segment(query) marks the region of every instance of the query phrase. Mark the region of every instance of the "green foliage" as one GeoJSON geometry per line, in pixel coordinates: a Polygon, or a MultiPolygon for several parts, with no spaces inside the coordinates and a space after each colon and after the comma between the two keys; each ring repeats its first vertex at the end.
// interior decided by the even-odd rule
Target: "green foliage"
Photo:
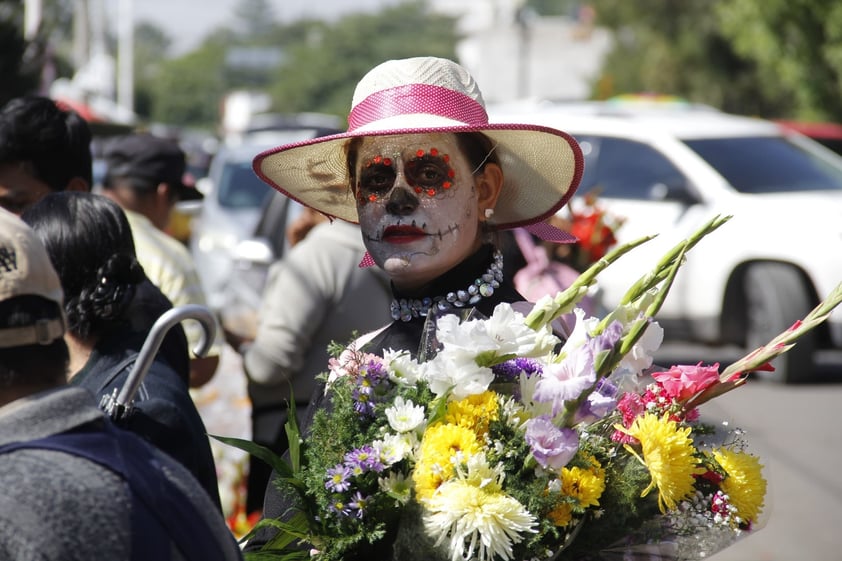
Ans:
{"type": "Polygon", "coordinates": [[[208,41],[199,49],[179,58],[168,61],[161,66],[154,82],[150,88],[151,102],[151,118],[156,121],[179,125],[210,125],[217,122],[219,115],[219,102],[231,86],[225,81],[224,68],[225,44],[220,41],[208,41]]]}
{"type": "Polygon", "coordinates": [[[564,559],[574,559],[619,540],[637,529],[641,521],[655,517],[658,513],[657,492],[652,492],[645,500],[640,498],[641,489],[645,489],[649,482],[650,476],[646,467],[631,456],[618,456],[618,460],[605,466],[606,490],[599,500],[600,513],[600,524],[583,524],[576,538],[565,553],[564,559]]]}
{"type": "Polygon", "coordinates": [[[314,111],[347,116],[354,87],[361,77],[374,66],[386,60],[416,56],[439,56],[454,59],[456,42],[455,23],[453,18],[430,13],[422,1],[411,1],[406,3],[385,8],[374,14],[350,15],[333,24],[311,29],[308,39],[289,48],[287,60],[275,73],[273,86],[269,90],[273,98],[275,110],[283,112],[314,111]]]}
{"type": "Polygon", "coordinates": [[[615,31],[616,46],[608,56],[594,91],[595,97],[602,98],[629,92],[651,92],[674,95],[699,103],[706,103],[727,111],[769,117],[842,120],[842,105],[839,101],[842,78],[842,6],[832,0],[690,0],[680,2],[666,0],[593,0],[599,24],[615,31]]]}
{"type": "MultiPolygon", "coordinates": [[[[154,79],[141,84],[144,109],[152,119],[176,125],[211,126],[218,122],[221,99],[227,92],[237,89],[260,89],[271,93],[274,111],[288,113],[310,111],[347,116],[354,86],[370,68],[388,59],[427,55],[455,58],[456,31],[454,18],[430,13],[424,1],[416,0],[384,8],[380,12],[348,15],[331,24],[322,21],[304,20],[285,25],[276,22],[266,0],[240,0],[231,28],[219,28],[197,49],[183,56],[161,62],[153,72],[154,79]],[[282,55],[278,66],[255,69],[232,68],[226,65],[226,57],[232,48],[267,47],[279,49],[282,55]]],[[[151,67],[148,59],[143,72],[151,67]]]]}
{"type": "Polygon", "coordinates": [[[731,40],[735,52],[754,61],[757,66],[757,76],[772,93],[793,100],[792,116],[807,120],[814,119],[842,121],[842,103],[839,98],[842,91],[842,3],[832,0],[719,0],[713,10],[723,34],[731,40]]]}

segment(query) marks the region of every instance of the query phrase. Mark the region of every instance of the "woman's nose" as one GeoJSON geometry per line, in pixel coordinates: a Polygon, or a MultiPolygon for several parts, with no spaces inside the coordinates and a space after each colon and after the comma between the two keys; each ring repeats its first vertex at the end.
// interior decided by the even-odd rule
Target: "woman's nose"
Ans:
{"type": "Polygon", "coordinates": [[[388,197],[386,204],[386,209],[388,213],[398,215],[405,215],[410,214],[419,206],[419,200],[409,186],[398,183],[393,188],[388,197]]]}

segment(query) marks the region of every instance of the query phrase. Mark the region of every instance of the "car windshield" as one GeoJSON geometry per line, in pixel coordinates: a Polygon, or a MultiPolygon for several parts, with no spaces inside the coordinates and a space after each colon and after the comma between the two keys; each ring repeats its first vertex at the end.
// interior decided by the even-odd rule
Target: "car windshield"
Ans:
{"type": "Polygon", "coordinates": [[[260,208],[266,198],[272,191],[253,171],[251,160],[242,162],[229,162],[224,166],[218,186],[218,202],[222,207],[240,209],[249,209],[260,208]]]}
{"type": "Polygon", "coordinates": [[[739,192],[755,194],[800,191],[817,191],[842,190],[842,164],[835,163],[823,154],[815,153],[783,137],[738,137],[694,140],[684,140],[685,144],[697,153],[719,172],[739,192]]]}

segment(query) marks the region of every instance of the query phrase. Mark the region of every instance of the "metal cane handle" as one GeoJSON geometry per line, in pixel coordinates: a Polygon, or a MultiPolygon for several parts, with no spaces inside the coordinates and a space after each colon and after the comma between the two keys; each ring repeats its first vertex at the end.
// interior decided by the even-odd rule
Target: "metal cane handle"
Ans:
{"type": "Polygon", "coordinates": [[[207,307],[191,304],[170,309],[159,317],[152,327],[143,345],[123,387],[110,399],[111,403],[105,406],[106,411],[113,419],[118,420],[128,408],[157,354],[168,331],[185,319],[192,319],[198,321],[203,328],[201,340],[193,351],[198,356],[204,356],[209,350],[216,336],[217,326],[216,318],[207,307]]]}

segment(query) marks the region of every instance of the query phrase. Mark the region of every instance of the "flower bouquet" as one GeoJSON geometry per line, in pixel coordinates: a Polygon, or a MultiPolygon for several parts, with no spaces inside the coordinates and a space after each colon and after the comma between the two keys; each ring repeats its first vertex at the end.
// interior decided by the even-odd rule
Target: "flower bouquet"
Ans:
{"type": "Polygon", "coordinates": [[[624,222],[624,218],[614,216],[598,203],[598,190],[593,190],[575,198],[567,205],[564,213],[557,214],[549,220],[552,224],[574,235],[579,240],[574,244],[545,244],[544,246],[550,257],[572,267],[581,273],[602,258],[617,244],[616,233],[624,222]],[[581,204],[574,207],[574,201],[581,204]]]}
{"type": "Polygon", "coordinates": [[[742,432],[724,431],[703,422],[697,408],[704,402],[744,383],[749,372],[764,367],[803,333],[825,320],[842,298],[842,283],[831,297],[785,334],[720,372],[718,365],[679,365],[664,369],[652,368],[652,355],[664,335],[654,318],[688,250],[727,219],[718,217],[666,255],[653,271],[633,284],[620,306],[603,318],[588,317],[575,306],[602,269],[646,239],[618,248],[590,268],[568,289],[538,302],[525,316],[512,305],[500,304],[490,318],[450,315],[428,318],[431,334],[414,360],[406,353],[389,351],[378,357],[347,346],[332,359],[326,381],[325,405],[316,412],[307,438],[300,439],[293,422],[289,463],[247,442],[224,439],[270,461],[279,474],[276,483],[289,496],[290,510],[283,519],[265,519],[257,525],[277,527],[279,533],[249,559],[384,559],[517,560],[698,559],[709,556],[762,525],[766,486],[759,458],[750,454],[742,432]],[[577,320],[574,329],[560,338],[553,328],[554,320],[572,310],[577,320]]]}

